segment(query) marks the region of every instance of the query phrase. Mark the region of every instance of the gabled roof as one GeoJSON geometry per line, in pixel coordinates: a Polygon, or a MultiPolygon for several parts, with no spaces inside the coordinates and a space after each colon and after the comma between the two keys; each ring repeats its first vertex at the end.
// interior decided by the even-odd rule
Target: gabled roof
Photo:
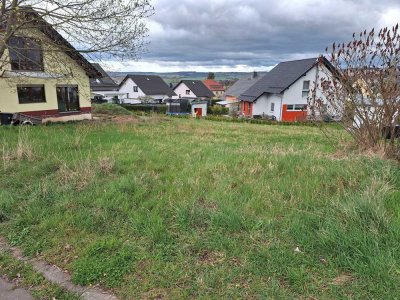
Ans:
{"type": "Polygon", "coordinates": [[[225,94],[225,96],[231,96],[238,97],[251,87],[253,85],[265,75],[259,75],[257,76],[253,76],[240,79],[234,83],[231,87],[228,88],[225,94]]]}
{"type": "Polygon", "coordinates": [[[27,22],[32,22],[37,28],[39,30],[55,43],[53,44],[60,46],[62,50],[82,67],[90,78],[97,78],[101,77],[101,73],[99,73],[93,65],[80,53],[60,34],[53,28],[53,26],[46,21],[32,8],[28,6],[20,7],[21,11],[25,11],[26,13],[27,22]]]}
{"type": "MultiPolygon", "coordinates": [[[[282,62],[280,63],[253,85],[239,96],[239,100],[247,101],[252,102],[259,98],[263,93],[280,94],[288,88],[301,77],[314,67],[318,62],[318,58],[310,58],[306,59],[299,60],[282,62]]],[[[330,66],[329,62],[324,58],[323,59],[324,63],[330,66]]]]}
{"type": "Polygon", "coordinates": [[[200,97],[213,98],[214,96],[213,92],[200,80],[182,80],[175,86],[174,90],[182,83],[183,83],[197,96],[195,97],[200,97]]]}
{"type": "Polygon", "coordinates": [[[121,87],[128,79],[132,79],[135,83],[145,94],[150,96],[153,95],[167,95],[171,97],[176,95],[172,89],[168,86],[160,76],[152,75],[127,75],[120,84],[119,87],[121,87]]]}
{"type": "Polygon", "coordinates": [[[117,90],[118,88],[118,84],[114,82],[114,81],[101,66],[100,64],[96,63],[91,63],[102,76],[101,78],[91,79],[90,82],[90,86],[93,91],[110,91],[117,90]]]}
{"type": "Polygon", "coordinates": [[[202,82],[207,86],[209,90],[214,91],[223,91],[225,90],[223,85],[222,84],[218,82],[213,79],[207,79],[202,82]]]}

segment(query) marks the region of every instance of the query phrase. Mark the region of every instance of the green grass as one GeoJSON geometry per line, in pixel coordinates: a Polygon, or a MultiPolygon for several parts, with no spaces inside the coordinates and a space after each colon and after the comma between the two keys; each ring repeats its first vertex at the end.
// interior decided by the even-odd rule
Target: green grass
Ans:
{"type": "Polygon", "coordinates": [[[23,248],[27,255],[41,254],[47,260],[71,271],[74,282],[81,284],[100,284],[113,289],[120,298],[214,299],[239,298],[273,299],[314,297],[320,299],[400,299],[400,169],[394,162],[348,152],[342,145],[327,138],[315,127],[244,124],[173,118],[169,119],[155,117],[132,123],[112,123],[73,124],[26,128],[0,128],[1,153],[3,168],[0,180],[0,234],[6,236],[10,242],[23,248]],[[301,252],[294,251],[297,246],[301,252]]]}
{"type": "Polygon", "coordinates": [[[0,252],[0,274],[5,275],[10,280],[25,288],[37,299],[47,299],[51,300],[55,299],[70,300],[78,300],[79,297],[62,289],[56,285],[49,282],[41,275],[37,273],[29,263],[19,261],[15,259],[9,254],[0,252]]]}
{"type": "Polygon", "coordinates": [[[94,114],[98,114],[115,115],[131,115],[131,112],[129,111],[125,108],[119,105],[115,104],[112,104],[107,103],[103,104],[93,104],[93,105],[92,109],[94,114]]]}

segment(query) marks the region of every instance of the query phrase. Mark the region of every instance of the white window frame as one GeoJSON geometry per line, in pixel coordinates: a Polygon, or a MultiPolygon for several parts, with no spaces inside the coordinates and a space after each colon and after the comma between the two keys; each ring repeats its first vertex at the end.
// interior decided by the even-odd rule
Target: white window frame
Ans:
{"type": "Polygon", "coordinates": [[[286,108],[286,111],[303,111],[305,110],[307,105],[305,104],[288,104],[286,108]],[[293,108],[289,108],[289,106],[291,107],[293,108]]]}
{"type": "Polygon", "coordinates": [[[275,103],[273,102],[271,102],[270,107],[270,111],[273,112],[275,111],[275,103]]]}
{"type": "Polygon", "coordinates": [[[305,80],[303,81],[302,96],[303,98],[308,97],[310,89],[310,80],[305,80]],[[305,87],[305,84],[308,83],[308,87],[305,87]]]}
{"type": "Polygon", "coordinates": [[[133,86],[133,92],[136,93],[138,92],[138,86],[133,86]]]}
{"type": "Polygon", "coordinates": [[[187,91],[186,89],[186,95],[190,95],[191,92],[189,88],[187,91]]]}

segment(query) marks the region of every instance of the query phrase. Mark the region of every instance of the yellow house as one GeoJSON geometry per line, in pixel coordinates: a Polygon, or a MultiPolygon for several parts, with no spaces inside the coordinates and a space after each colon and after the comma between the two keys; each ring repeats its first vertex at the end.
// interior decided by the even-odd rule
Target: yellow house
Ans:
{"type": "MultiPolygon", "coordinates": [[[[101,77],[97,70],[66,40],[49,24],[42,19],[38,17],[34,27],[19,30],[11,37],[7,45],[7,49],[0,61],[0,113],[19,113],[39,119],[43,122],[91,119],[91,96],[89,79],[101,77]]],[[[26,13],[38,16],[33,10],[26,13]]]]}

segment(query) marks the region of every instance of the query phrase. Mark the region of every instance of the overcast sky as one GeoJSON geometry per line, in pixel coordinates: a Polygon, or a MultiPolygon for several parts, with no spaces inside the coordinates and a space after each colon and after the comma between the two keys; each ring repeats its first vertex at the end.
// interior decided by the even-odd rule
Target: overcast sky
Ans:
{"type": "Polygon", "coordinates": [[[280,61],[294,59],[312,57],[324,52],[325,48],[334,41],[349,41],[353,32],[385,26],[391,26],[400,21],[400,0],[255,0],[153,0],[155,15],[148,20],[149,34],[149,44],[147,53],[142,54],[139,61],[119,62],[112,62],[108,68],[118,71],[169,72],[174,71],[240,71],[267,70],[280,61]]]}

